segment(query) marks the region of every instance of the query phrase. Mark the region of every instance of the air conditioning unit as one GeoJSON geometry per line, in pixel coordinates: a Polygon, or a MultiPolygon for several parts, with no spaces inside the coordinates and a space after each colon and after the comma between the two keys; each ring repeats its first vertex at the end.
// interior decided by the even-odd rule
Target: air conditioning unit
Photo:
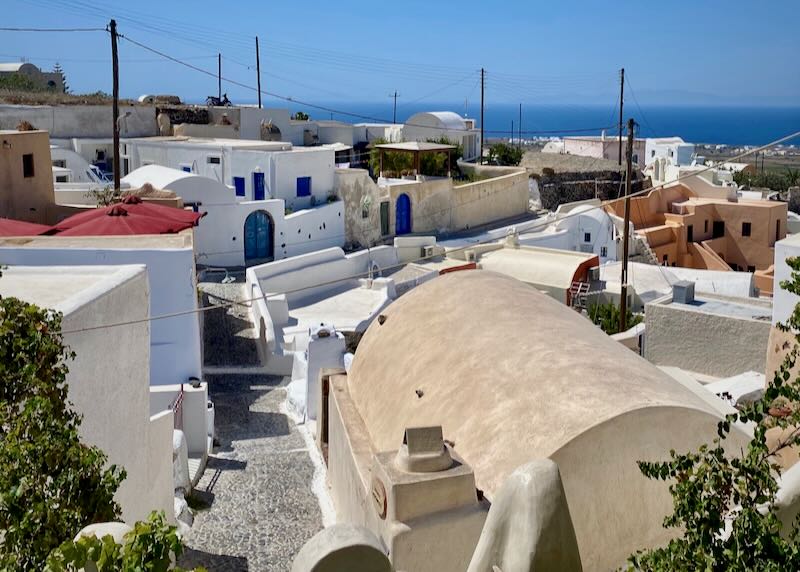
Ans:
{"type": "Polygon", "coordinates": [[[434,246],[430,245],[431,246],[422,246],[421,249],[421,254],[423,258],[432,258],[434,255],[434,246]]]}

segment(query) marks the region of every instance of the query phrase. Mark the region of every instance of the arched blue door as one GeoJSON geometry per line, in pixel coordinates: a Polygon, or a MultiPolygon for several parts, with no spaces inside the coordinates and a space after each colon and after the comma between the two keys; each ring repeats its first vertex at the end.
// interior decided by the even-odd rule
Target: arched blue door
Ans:
{"type": "Polygon", "coordinates": [[[244,252],[246,265],[268,262],[274,259],[273,224],[270,215],[264,211],[255,211],[250,214],[245,221],[244,230],[244,252]]]}
{"type": "Polygon", "coordinates": [[[400,235],[410,233],[412,228],[412,222],[411,201],[407,194],[402,194],[398,196],[396,203],[396,229],[395,234],[400,235]]]}

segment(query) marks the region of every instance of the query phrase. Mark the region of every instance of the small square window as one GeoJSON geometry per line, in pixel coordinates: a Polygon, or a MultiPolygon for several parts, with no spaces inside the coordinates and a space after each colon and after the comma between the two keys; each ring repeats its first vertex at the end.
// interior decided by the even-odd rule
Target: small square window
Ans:
{"type": "Polygon", "coordinates": [[[742,225],[742,235],[743,237],[747,237],[751,236],[751,223],[749,222],[743,222],[742,225]]]}
{"type": "Polygon", "coordinates": [[[34,158],[33,154],[25,154],[22,156],[23,170],[23,176],[26,178],[34,177],[34,158]]]}
{"type": "Polygon", "coordinates": [[[217,156],[208,156],[207,159],[207,163],[210,164],[221,164],[221,157],[217,156]]]}
{"type": "Polygon", "coordinates": [[[607,257],[607,247],[603,246],[602,248],[601,246],[601,254],[600,252],[601,257],[607,257]]]}
{"type": "Polygon", "coordinates": [[[366,206],[362,206],[361,213],[362,219],[366,219],[369,218],[369,210],[366,206]]]}
{"type": "Polygon", "coordinates": [[[305,197],[311,195],[311,177],[298,177],[296,181],[296,197],[305,197]]]}
{"type": "Polygon", "coordinates": [[[747,272],[754,273],[756,270],[755,266],[751,265],[748,265],[747,268],[747,272]]]}
{"type": "Polygon", "coordinates": [[[585,234],[584,232],[584,242],[588,243],[591,242],[591,233],[586,232],[585,234]]]}

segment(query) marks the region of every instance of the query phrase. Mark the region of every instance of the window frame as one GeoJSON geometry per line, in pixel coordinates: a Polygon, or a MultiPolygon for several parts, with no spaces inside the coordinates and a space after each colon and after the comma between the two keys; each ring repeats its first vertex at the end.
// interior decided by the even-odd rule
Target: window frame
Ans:
{"type": "Polygon", "coordinates": [[[742,237],[750,237],[752,234],[752,226],[751,222],[747,221],[743,221],[742,224],[741,233],[742,237]]]}
{"type": "Polygon", "coordinates": [[[23,178],[35,178],[35,159],[33,153],[27,153],[22,155],[23,178]]]}

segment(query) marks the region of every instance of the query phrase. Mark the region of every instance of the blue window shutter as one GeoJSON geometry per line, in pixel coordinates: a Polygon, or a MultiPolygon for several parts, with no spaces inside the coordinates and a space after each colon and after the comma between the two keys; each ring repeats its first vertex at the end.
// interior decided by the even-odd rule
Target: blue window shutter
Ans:
{"type": "Polygon", "coordinates": [[[305,197],[311,195],[311,177],[297,177],[297,197],[305,197]]]}
{"type": "Polygon", "coordinates": [[[241,197],[246,196],[245,185],[245,179],[242,177],[234,177],[233,179],[235,190],[235,195],[241,197]]]}

